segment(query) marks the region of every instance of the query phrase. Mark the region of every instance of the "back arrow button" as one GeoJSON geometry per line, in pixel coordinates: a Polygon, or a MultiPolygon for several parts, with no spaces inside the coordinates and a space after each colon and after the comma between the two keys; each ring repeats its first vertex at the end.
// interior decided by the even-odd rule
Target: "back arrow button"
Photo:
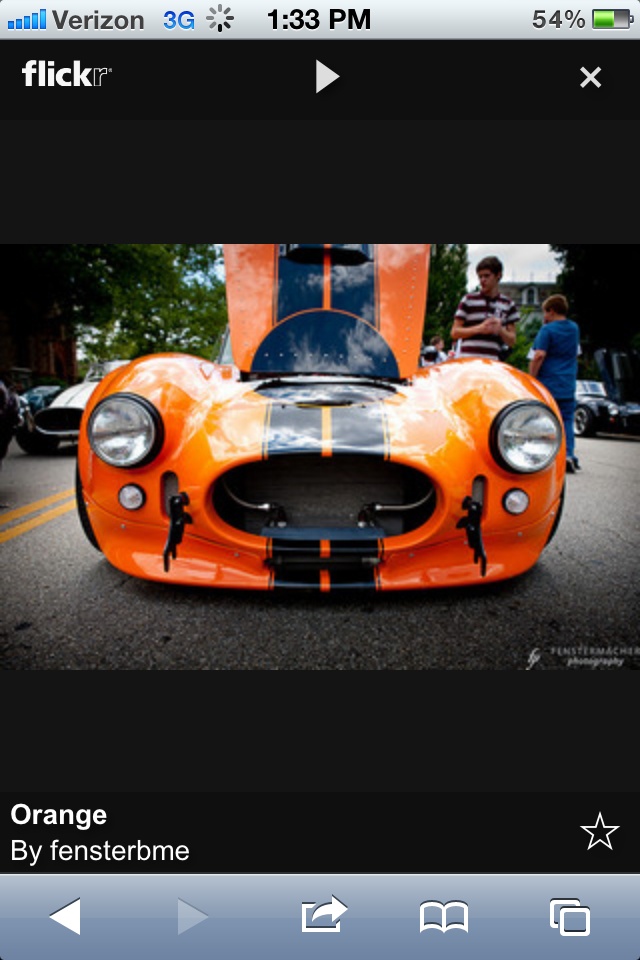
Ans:
{"type": "Polygon", "coordinates": [[[49,915],[52,920],[66,927],[73,932],[80,935],[80,898],[79,898],[49,915]]]}

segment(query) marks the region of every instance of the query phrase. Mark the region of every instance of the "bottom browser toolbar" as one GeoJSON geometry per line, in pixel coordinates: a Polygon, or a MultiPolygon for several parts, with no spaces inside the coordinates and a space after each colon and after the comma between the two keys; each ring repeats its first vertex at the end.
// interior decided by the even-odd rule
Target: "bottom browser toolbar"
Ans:
{"type": "Polygon", "coordinates": [[[581,960],[635,960],[640,954],[640,875],[571,875],[357,874],[94,875],[0,875],[0,957],[4,960],[60,960],[152,957],[156,959],[232,957],[236,960],[276,957],[280,960],[356,960],[382,960],[396,954],[404,959],[490,957],[494,960],[572,957],[581,960]]]}

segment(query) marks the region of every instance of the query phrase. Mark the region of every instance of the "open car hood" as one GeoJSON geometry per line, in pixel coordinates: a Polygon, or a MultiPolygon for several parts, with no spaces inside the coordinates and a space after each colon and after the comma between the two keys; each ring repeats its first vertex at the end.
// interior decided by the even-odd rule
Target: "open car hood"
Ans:
{"type": "Polygon", "coordinates": [[[608,348],[596,350],[594,357],[599,369],[608,394],[613,401],[620,404],[640,401],[640,355],[637,351],[608,348]]]}
{"type": "Polygon", "coordinates": [[[235,363],[244,375],[264,376],[329,374],[405,380],[418,370],[426,306],[430,244],[224,244],[231,344],[235,363]]]}

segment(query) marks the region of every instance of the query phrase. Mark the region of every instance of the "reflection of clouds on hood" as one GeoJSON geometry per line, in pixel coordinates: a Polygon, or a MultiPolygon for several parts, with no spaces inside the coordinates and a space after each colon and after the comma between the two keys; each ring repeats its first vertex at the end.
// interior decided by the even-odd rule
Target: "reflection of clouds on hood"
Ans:
{"type": "Polygon", "coordinates": [[[386,356],[389,351],[389,347],[385,340],[373,330],[364,323],[357,324],[357,326],[342,332],[347,334],[347,349],[352,356],[358,353],[376,358],[380,358],[386,356]]]}
{"type": "Polygon", "coordinates": [[[350,314],[336,311],[319,311],[300,314],[276,325],[264,340],[253,362],[252,372],[287,372],[309,374],[329,373],[347,375],[393,377],[398,375],[398,363],[388,343],[374,327],[350,314]]]}
{"type": "Polygon", "coordinates": [[[353,278],[354,274],[353,267],[348,267],[341,265],[332,265],[332,287],[334,291],[343,292],[348,289],[353,285],[353,278]]]}
{"type": "Polygon", "coordinates": [[[315,274],[310,272],[296,279],[297,285],[306,290],[312,289],[310,290],[322,289],[324,285],[324,278],[323,274],[315,274]]]}
{"type": "Polygon", "coordinates": [[[340,265],[332,266],[332,291],[336,297],[340,297],[352,290],[357,288],[359,292],[357,313],[362,317],[373,317],[375,313],[375,294],[373,289],[370,269],[374,266],[370,264],[363,267],[354,268],[340,265]],[[368,292],[367,298],[362,298],[362,291],[368,292]]]}
{"type": "Polygon", "coordinates": [[[301,339],[297,339],[290,333],[288,337],[288,347],[291,355],[296,359],[296,369],[311,372],[327,372],[348,374],[350,370],[347,351],[338,345],[330,352],[324,350],[307,335],[301,339]]]}
{"type": "Polygon", "coordinates": [[[295,450],[302,453],[306,452],[317,453],[319,448],[319,438],[311,433],[307,434],[296,426],[287,426],[280,423],[271,429],[272,435],[271,444],[273,448],[295,450]]]}
{"type": "Polygon", "coordinates": [[[315,300],[321,302],[324,283],[324,278],[322,273],[301,270],[299,274],[293,274],[287,278],[287,286],[284,311],[298,312],[299,304],[315,300]]]}
{"type": "Polygon", "coordinates": [[[380,361],[386,362],[389,352],[389,348],[384,339],[365,323],[361,322],[355,325],[336,330],[336,339],[329,350],[323,349],[312,336],[306,334],[301,338],[296,338],[294,331],[289,331],[287,339],[287,349],[295,359],[297,369],[312,372],[327,372],[345,374],[351,372],[372,373],[379,369],[380,361]]]}

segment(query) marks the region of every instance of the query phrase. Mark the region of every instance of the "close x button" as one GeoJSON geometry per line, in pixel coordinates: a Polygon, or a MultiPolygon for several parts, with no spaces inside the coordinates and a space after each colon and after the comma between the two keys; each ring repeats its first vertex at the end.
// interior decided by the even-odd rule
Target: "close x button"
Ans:
{"type": "Polygon", "coordinates": [[[597,79],[597,75],[601,72],[601,67],[597,66],[594,70],[589,70],[583,66],[581,70],[585,77],[582,81],[580,85],[583,88],[588,85],[592,84],[599,88],[602,86],[601,82],[597,79]]]}

